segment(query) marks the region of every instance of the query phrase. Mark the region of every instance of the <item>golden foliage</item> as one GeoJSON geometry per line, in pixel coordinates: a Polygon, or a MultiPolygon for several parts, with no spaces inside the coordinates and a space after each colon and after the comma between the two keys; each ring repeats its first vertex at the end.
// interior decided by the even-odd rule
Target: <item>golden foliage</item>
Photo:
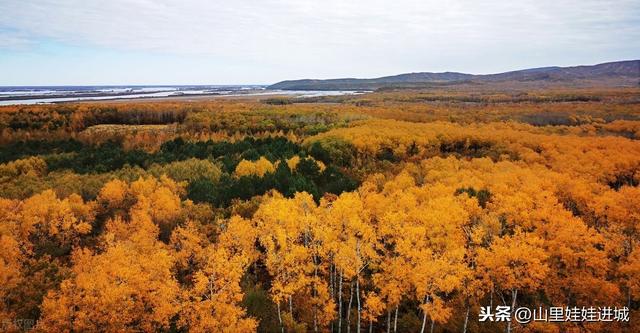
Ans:
{"type": "Polygon", "coordinates": [[[254,176],[263,177],[267,173],[271,173],[275,172],[275,165],[269,161],[269,160],[262,156],[256,161],[241,160],[237,166],[234,173],[237,177],[250,176],[254,176]]]}
{"type": "MultiPolygon", "coordinates": [[[[635,312],[640,298],[640,184],[639,104],[633,102],[635,89],[620,91],[582,92],[534,92],[522,95],[488,92],[468,96],[461,92],[386,92],[344,99],[342,104],[295,104],[278,106],[243,100],[194,103],[102,104],[91,105],[10,107],[0,108],[0,127],[3,142],[40,137],[62,138],[79,137],[89,142],[115,136],[132,139],[128,146],[153,150],[165,139],[177,135],[196,140],[282,135],[304,143],[310,159],[324,171],[323,159],[362,179],[362,185],[354,191],[327,195],[317,201],[304,191],[289,198],[274,192],[226,207],[214,207],[185,200],[187,183],[202,179],[218,182],[222,174],[218,161],[190,159],[96,175],[81,175],[66,171],[48,172],[49,155],[18,158],[0,165],[0,183],[6,196],[22,200],[0,199],[0,319],[39,314],[39,331],[135,331],[252,332],[272,321],[286,331],[326,331],[338,327],[359,330],[364,320],[380,332],[397,308],[409,318],[418,315],[447,331],[458,331],[468,312],[473,319],[478,306],[493,302],[529,306],[630,305],[635,312]],[[265,290],[259,316],[246,298],[245,290],[265,290]],[[103,125],[104,119],[122,122],[118,125],[103,125]],[[94,194],[75,193],[79,187],[94,194]],[[22,130],[39,123],[40,129],[22,130]]],[[[570,324],[513,326],[522,331],[622,331],[626,327],[570,324]]],[[[234,176],[264,176],[278,167],[263,156],[256,161],[241,160],[235,169],[234,176]]],[[[294,156],[285,162],[295,172],[303,158],[294,156]]],[[[639,325],[633,314],[628,330],[639,325]]],[[[486,330],[503,329],[495,324],[486,330]]]]}

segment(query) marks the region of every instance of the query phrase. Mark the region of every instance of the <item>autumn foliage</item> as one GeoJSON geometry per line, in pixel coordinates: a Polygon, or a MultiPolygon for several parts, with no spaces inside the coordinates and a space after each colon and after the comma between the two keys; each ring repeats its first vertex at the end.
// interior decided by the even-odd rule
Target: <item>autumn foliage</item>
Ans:
{"type": "Polygon", "coordinates": [[[406,92],[384,92],[342,99],[335,104],[238,100],[194,103],[138,103],[5,107],[0,112],[3,145],[0,154],[0,321],[33,318],[36,332],[365,332],[491,332],[508,330],[520,332],[635,332],[640,326],[637,316],[640,300],[640,109],[627,90],[596,92],[531,92],[525,95],[406,92]],[[477,322],[480,307],[490,305],[539,307],[626,306],[632,310],[629,323],[557,323],[477,322]]]}

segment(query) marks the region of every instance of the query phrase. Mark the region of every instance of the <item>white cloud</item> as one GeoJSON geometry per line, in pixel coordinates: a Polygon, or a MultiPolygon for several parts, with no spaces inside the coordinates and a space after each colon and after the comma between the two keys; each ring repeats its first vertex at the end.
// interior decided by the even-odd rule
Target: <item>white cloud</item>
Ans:
{"type": "Polygon", "coordinates": [[[82,47],[96,46],[116,50],[209,57],[222,64],[229,61],[250,63],[256,66],[288,66],[297,76],[316,75],[320,76],[380,74],[406,70],[464,70],[476,72],[488,72],[522,65],[527,57],[535,58],[528,63],[555,61],[546,65],[569,64],[597,57],[614,58],[640,51],[640,3],[636,0],[559,0],[485,1],[463,0],[444,1],[428,0],[350,0],[207,0],[115,0],[103,1],[69,0],[2,0],[0,4],[0,28],[5,27],[16,33],[0,33],[0,49],[47,39],[82,47]]]}
{"type": "Polygon", "coordinates": [[[8,50],[17,51],[26,50],[31,47],[32,47],[34,43],[32,39],[22,33],[18,33],[14,31],[5,31],[0,28],[0,50],[4,49],[8,50]]]}

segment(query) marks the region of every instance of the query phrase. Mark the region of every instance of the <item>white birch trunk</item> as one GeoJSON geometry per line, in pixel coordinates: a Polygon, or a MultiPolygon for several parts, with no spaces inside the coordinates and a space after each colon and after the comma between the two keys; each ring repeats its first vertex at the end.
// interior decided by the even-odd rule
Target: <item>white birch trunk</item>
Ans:
{"type": "Polygon", "coordinates": [[[394,333],[398,332],[397,331],[398,314],[399,308],[399,304],[398,304],[395,309],[394,320],[394,330],[393,328],[394,333]]]}
{"type": "Polygon", "coordinates": [[[342,271],[341,269],[339,273],[338,292],[338,333],[341,333],[342,325],[342,271]]]}
{"type": "Polygon", "coordinates": [[[468,300],[467,300],[465,317],[463,329],[463,333],[465,333],[467,332],[468,322],[470,310],[470,305],[468,300]]]}
{"type": "Polygon", "coordinates": [[[277,305],[277,312],[279,323],[281,328],[281,332],[284,333],[284,328],[282,320],[280,306],[280,302],[278,302],[277,305]]]}
{"type": "Polygon", "coordinates": [[[356,289],[357,309],[357,333],[361,333],[361,304],[360,300],[359,283],[359,277],[357,274],[356,279],[356,289]]]}
{"type": "MultiPolygon", "coordinates": [[[[423,312],[423,317],[422,324],[420,332],[423,333],[424,333],[426,326],[427,313],[424,309],[423,312]]],[[[426,296],[425,300],[425,304],[427,304],[429,301],[429,296],[426,296]]]]}
{"type": "Polygon", "coordinates": [[[347,333],[350,333],[350,311],[352,306],[353,294],[353,284],[354,283],[350,282],[350,295],[347,312],[347,333]]]}
{"type": "MultiPolygon", "coordinates": [[[[512,315],[515,310],[516,303],[518,291],[517,289],[513,289],[512,292],[512,298],[511,311],[512,315]]],[[[507,323],[507,333],[511,333],[511,326],[512,322],[510,319],[507,323]]]]}

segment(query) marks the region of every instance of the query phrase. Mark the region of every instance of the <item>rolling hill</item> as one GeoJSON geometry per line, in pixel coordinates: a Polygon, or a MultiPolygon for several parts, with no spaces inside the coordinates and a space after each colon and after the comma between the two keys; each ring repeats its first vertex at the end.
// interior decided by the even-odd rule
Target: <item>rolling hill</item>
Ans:
{"type": "Polygon", "coordinates": [[[580,87],[604,86],[609,87],[639,86],[640,80],[640,60],[611,62],[588,66],[560,67],[546,67],[520,70],[494,74],[478,75],[454,72],[447,72],[435,73],[429,72],[411,73],[368,79],[346,78],[321,80],[309,79],[281,81],[268,87],[269,89],[290,90],[370,90],[400,88],[423,88],[468,85],[510,86],[517,87],[571,86],[580,87]]]}

